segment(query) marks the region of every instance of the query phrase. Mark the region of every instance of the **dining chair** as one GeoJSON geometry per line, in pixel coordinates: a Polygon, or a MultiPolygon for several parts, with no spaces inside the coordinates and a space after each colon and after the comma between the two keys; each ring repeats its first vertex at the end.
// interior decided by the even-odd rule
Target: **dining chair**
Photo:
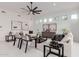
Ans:
{"type": "Polygon", "coordinates": [[[25,54],[27,52],[27,48],[30,41],[31,43],[33,38],[30,38],[32,37],[27,34],[25,34],[21,39],[20,37],[18,44],[20,50],[22,47],[23,42],[25,41],[26,42],[25,45],[25,54]]]}

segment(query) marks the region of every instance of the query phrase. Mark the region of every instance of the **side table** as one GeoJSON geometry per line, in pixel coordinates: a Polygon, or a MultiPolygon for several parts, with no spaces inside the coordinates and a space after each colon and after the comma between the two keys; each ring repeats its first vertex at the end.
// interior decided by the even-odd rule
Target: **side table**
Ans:
{"type": "Polygon", "coordinates": [[[43,50],[44,57],[46,57],[50,54],[52,54],[56,55],[60,57],[64,57],[64,45],[63,44],[59,44],[58,43],[59,47],[55,47],[48,45],[44,45],[44,52],[43,50]],[[58,50],[58,53],[52,52],[51,49],[55,49],[58,50]],[[49,49],[49,51],[46,56],[46,47],[50,48],[49,49]],[[61,51],[61,50],[62,50],[63,51],[61,51]],[[61,53],[62,52],[62,55],[61,53]]]}

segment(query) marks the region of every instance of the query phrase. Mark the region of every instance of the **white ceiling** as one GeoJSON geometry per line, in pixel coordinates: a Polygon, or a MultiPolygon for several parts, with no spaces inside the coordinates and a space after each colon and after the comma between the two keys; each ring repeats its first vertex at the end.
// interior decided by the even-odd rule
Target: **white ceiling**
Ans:
{"type": "MultiPolygon", "coordinates": [[[[43,10],[42,14],[43,13],[46,13],[57,12],[65,10],[74,9],[78,9],[79,5],[79,3],[77,2],[56,2],[56,6],[53,6],[53,2],[35,2],[34,4],[33,2],[33,7],[38,6],[40,8],[37,8],[43,10]]],[[[21,8],[26,8],[27,5],[30,5],[30,3],[22,2],[0,2],[0,8],[2,8],[8,10],[14,11],[25,12],[23,13],[27,12],[20,9],[21,8]]]]}

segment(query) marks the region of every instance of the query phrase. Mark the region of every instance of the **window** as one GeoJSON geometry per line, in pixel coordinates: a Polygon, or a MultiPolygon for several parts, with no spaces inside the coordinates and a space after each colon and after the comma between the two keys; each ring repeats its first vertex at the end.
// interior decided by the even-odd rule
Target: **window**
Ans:
{"type": "Polygon", "coordinates": [[[78,18],[77,14],[72,14],[71,17],[71,19],[78,19],[78,18]]]}

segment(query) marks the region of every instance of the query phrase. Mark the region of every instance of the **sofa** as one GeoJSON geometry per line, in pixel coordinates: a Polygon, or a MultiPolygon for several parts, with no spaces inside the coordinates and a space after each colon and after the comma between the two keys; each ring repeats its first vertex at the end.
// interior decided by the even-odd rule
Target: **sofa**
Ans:
{"type": "Polygon", "coordinates": [[[72,55],[73,43],[73,34],[70,32],[69,31],[67,35],[65,35],[65,37],[58,43],[62,43],[64,46],[64,55],[68,57],[71,57],[72,55]]]}

